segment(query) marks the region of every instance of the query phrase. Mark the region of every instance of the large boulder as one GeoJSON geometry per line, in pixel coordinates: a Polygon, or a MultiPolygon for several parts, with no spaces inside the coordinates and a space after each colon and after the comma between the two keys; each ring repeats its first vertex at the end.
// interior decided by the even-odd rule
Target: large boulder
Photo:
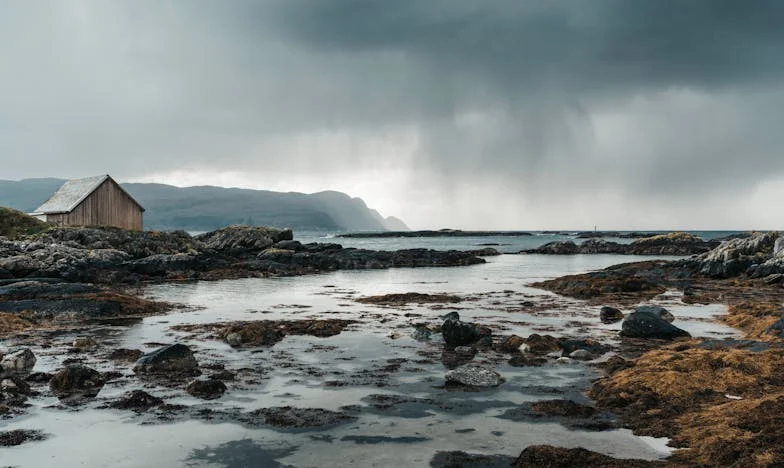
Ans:
{"type": "Polygon", "coordinates": [[[496,387],[504,382],[504,378],[498,373],[493,370],[478,366],[463,366],[449,372],[444,376],[448,385],[459,385],[473,387],[496,387]]]}
{"type": "Polygon", "coordinates": [[[222,229],[199,235],[195,238],[204,243],[205,247],[230,255],[237,255],[258,252],[267,248],[278,242],[293,240],[293,232],[289,229],[280,229],[265,227],[256,227],[240,225],[233,225],[222,229]]]}
{"type": "Polygon", "coordinates": [[[627,316],[622,325],[622,329],[620,333],[621,337],[638,338],[646,338],[673,339],[679,337],[690,337],[689,333],[673,325],[655,313],[644,311],[635,311],[627,316]]]}
{"type": "Polygon", "coordinates": [[[89,367],[77,364],[68,366],[55,373],[49,382],[50,389],[59,398],[64,399],[76,397],[95,397],[100,391],[104,385],[105,381],[101,373],[89,367]]]}
{"type": "Polygon", "coordinates": [[[196,375],[199,373],[198,364],[191,350],[188,346],[181,344],[174,344],[157,349],[158,350],[145,354],[137,360],[133,369],[135,373],[142,374],[173,375],[196,375]]]}
{"type": "Polygon", "coordinates": [[[445,320],[442,326],[442,335],[447,345],[455,347],[469,345],[477,341],[480,337],[479,329],[472,324],[461,321],[457,312],[451,312],[445,316],[445,320]]]}

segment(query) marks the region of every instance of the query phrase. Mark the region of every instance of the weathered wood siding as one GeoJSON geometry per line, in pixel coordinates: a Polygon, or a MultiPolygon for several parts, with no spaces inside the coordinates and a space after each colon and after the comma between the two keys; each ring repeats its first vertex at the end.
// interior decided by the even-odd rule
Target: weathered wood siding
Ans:
{"type": "Polygon", "coordinates": [[[108,179],[95,190],[70,213],[47,215],[47,222],[62,226],[113,226],[131,230],[143,230],[143,211],[113,180],[108,179]]]}

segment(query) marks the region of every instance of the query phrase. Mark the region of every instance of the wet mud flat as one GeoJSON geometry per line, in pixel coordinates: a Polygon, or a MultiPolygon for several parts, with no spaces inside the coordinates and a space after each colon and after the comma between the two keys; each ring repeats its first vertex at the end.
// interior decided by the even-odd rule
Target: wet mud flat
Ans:
{"type": "MultiPolygon", "coordinates": [[[[723,305],[688,304],[683,293],[670,288],[638,301],[665,306],[675,317],[674,323],[698,339],[670,341],[620,339],[620,323],[601,323],[599,302],[561,296],[525,285],[548,274],[522,273],[530,259],[505,255],[484,265],[461,268],[336,273],[296,278],[254,279],[159,285],[147,288],[145,300],[182,304],[186,307],[143,318],[137,324],[98,323],[24,331],[5,339],[6,354],[28,347],[36,357],[36,364],[14,376],[29,385],[5,413],[2,435],[20,444],[1,448],[4,463],[26,467],[55,462],[68,467],[89,460],[116,466],[159,464],[198,466],[359,466],[536,466],[551,460],[585,460],[654,466],[671,453],[664,438],[676,434],[668,429],[647,433],[658,438],[640,437],[624,426],[644,434],[618,407],[607,402],[615,388],[592,385],[620,375],[631,375],[647,354],[680,346],[699,347],[700,343],[741,339],[739,331],[714,321],[729,310],[723,305]],[[59,399],[51,385],[52,376],[70,366],[83,366],[97,371],[103,384],[95,396],[73,394],[59,399]],[[174,364],[163,372],[139,372],[138,357],[176,343],[189,349],[171,351],[174,364]],[[478,335],[476,341],[456,346],[445,342],[444,317],[453,312],[478,335]],[[470,386],[446,376],[459,369],[481,369],[470,386]],[[134,440],[134,447],[117,446],[120,440],[134,440]],[[474,380],[488,374],[499,379],[474,380]],[[592,393],[607,388],[605,396],[592,393]],[[66,450],[76,444],[84,450],[66,450]]],[[[634,303],[607,299],[606,303],[631,313],[634,303]]]]}

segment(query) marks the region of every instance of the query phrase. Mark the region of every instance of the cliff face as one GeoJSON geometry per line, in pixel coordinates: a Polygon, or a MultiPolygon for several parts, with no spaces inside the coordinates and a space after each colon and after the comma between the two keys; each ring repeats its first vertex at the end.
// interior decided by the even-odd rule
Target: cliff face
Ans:
{"type": "MultiPolygon", "coordinates": [[[[390,228],[401,229],[400,222],[386,219],[375,211],[367,207],[364,201],[339,192],[331,191],[308,194],[290,192],[286,193],[268,191],[205,186],[181,188],[162,184],[144,184],[130,183],[121,185],[145,207],[145,229],[203,231],[208,231],[232,224],[240,224],[288,227],[298,230],[337,231],[359,230],[364,231],[382,231],[390,228]]],[[[0,206],[6,206],[27,212],[32,211],[52,194],[65,181],[61,179],[28,179],[21,181],[0,181],[0,206]]]]}

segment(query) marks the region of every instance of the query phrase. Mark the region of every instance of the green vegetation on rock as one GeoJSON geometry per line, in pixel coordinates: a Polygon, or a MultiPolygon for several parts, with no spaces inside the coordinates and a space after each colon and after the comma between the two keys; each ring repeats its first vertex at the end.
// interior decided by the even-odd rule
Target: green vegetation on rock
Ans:
{"type": "Polygon", "coordinates": [[[22,212],[8,208],[0,207],[0,236],[4,236],[10,239],[16,239],[22,236],[30,235],[40,233],[49,229],[49,225],[41,221],[22,212]]]}

